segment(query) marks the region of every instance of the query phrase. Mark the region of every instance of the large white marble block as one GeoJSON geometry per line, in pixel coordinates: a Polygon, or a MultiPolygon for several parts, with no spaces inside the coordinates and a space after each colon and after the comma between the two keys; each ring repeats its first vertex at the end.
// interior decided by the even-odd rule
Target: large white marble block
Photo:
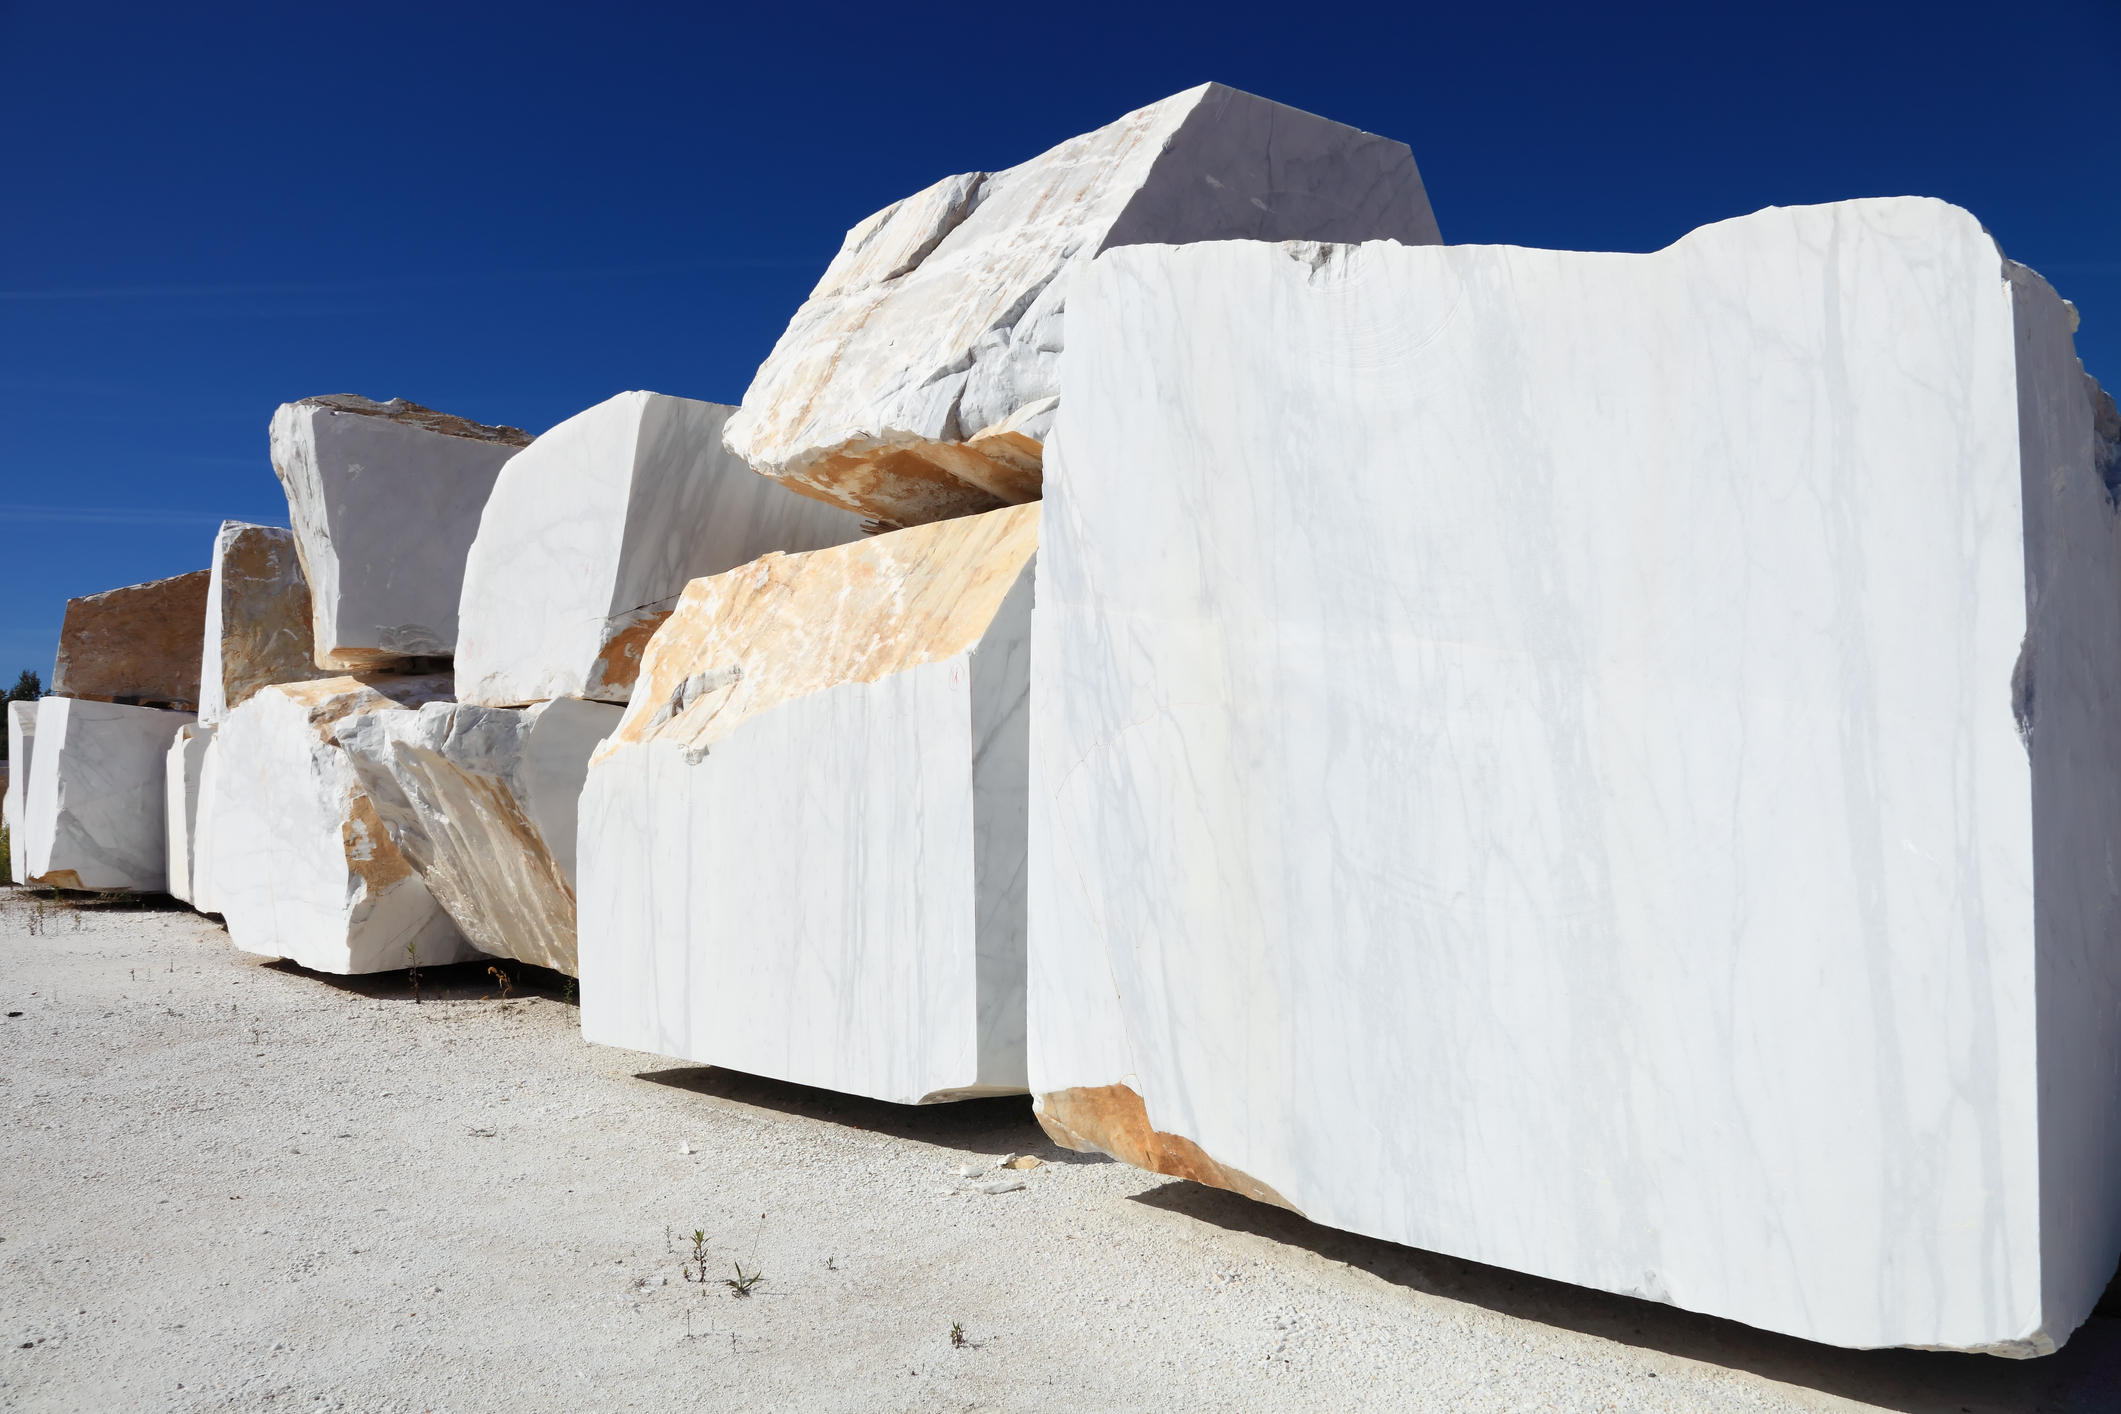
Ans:
{"type": "Polygon", "coordinates": [[[36,713],[38,741],[23,808],[23,827],[10,844],[24,855],[24,881],[77,890],[153,892],[166,887],[165,756],[178,730],[196,720],[191,713],[83,699],[46,697],[36,713]]]}
{"type": "Polygon", "coordinates": [[[209,588],[209,571],[199,571],[67,600],[51,681],[51,695],[195,712],[198,705],[204,604],[209,588]]]}
{"type": "Polygon", "coordinates": [[[165,821],[167,860],[166,891],[181,901],[196,904],[193,882],[199,795],[205,755],[214,733],[211,725],[195,722],[181,726],[165,754],[165,821]]]}
{"type": "Polygon", "coordinates": [[[522,710],[434,702],[413,710],[363,712],[338,723],[334,738],[347,750],[393,841],[470,942],[483,952],[576,974],[576,844],[578,803],[592,750],[619,723],[621,707],[563,697],[522,710]]]}
{"type": "Polygon", "coordinates": [[[1030,1081],[1054,1137],[1284,1203],[1325,1224],[1848,1347],[1918,1346],[2029,1356],[2055,1349],[2086,1316],[2121,1256],[2121,806],[2121,544],[2069,307],[1959,209],[1928,199],[1762,210],[1641,256],[1505,248],[1232,244],[1108,251],[1076,285],[1035,613],[1030,904],[1030,1081]]]}
{"type": "Polygon", "coordinates": [[[581,800],[578,871],[582,1024],[585,1038],[906,1104],[1024,1091],[1023,884],[1029,623],[1039,509],[1028,505],[804,554],[775,556],[690,585],[647,651],[641,679],[622,724],[593,759],[581,800]]]}
{"type": "Polygon", "coordinates": [[[287,958],[314,970],[348,975],[454,962],[476,954],[391,840],[347,753],[333,739],[336,724],[357,713],[412,709],[448,696],[449,678],[363,675],[265,687],[220,722],[206,764],[209,778],[200,809],[211,820],[201,842],[210,842],[208,904],[224,918],[234,945],[253,954],[287,958]]]}
{"type": "Polygon", "coordinates": [[[315,665],[340,670],[384,670],[454,653],[466,556],[499,470],[532,439],[519,429],[479,424],[398,399],[380,403],[352,394],[334,394],[281,405],[269,428],[272,461],[287,496],[302,572],[311,593],[315,665]]]}
{"type": "Polygon", "coordinates": [[[311,601],[292,530],[224,520],[216,536],[207,592],[199,700],[200,721],[214,724],[261,687],[275,683],[311,680],[333,675],[335,670],[315,666],[311,601]]]}
{"type": "Polygon", "coordinates": [[[1408,146],[1213,83],[1160,101],[1010,169],[952,176],[875,214],[857,225],[754,379],[726,433],[730,447],[758,470],[799,490],[894,525],[911,525],[1037,499],[1045,438],[1059,396],[1064,317],[1072,275],[1104,249],[1236,239],[1437,242],[1442,239],[1408,146]]]}
{"type": "Polygon", "coordinates": [[[4,799],[5,824],[10,834],[10,872],[13,883],[22,884],[28,881],[25,841],[22,831],[25,814],[25,804],[34,755],[35,727],[38,703],[34,701],[9,701],[7,705],[9,768],[4,799]]]}
{"type": "Polygon", "coordinates": [[[620,394],[557,425],[505,465],[487,502],[465,571],[454,669],[461,702],[510,707],[570,695],[624,704],[638,671],[642,648],[691,580],[724,572],[768,552],[816,549],[861,538],[863,521],[853,513],[798,495],[755,473],[722,445],[727,406],[637,391],[620,394]]]}

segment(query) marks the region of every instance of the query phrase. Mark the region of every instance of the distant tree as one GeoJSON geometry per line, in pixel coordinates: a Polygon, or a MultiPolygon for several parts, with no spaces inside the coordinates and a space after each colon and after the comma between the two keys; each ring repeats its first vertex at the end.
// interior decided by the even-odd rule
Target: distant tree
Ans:
{"type": "Polygon", "coordinates": [[[22,669],[15,686],[6,694],[6,701],[36,701],[44,694],[39,673],[29,669],[22,669]]]}

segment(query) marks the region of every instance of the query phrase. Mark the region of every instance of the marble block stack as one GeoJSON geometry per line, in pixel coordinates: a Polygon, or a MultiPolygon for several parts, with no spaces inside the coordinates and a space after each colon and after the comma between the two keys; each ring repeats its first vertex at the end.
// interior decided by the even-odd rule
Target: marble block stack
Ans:
{"type": "Polygon", "coordinates": [[[283,405],[268,431],[273,466],[287,495],[292,531],[227,522],[216,540],[207,661],[213,741],[199,757],[192,888],[195,906],[222,913],[236,947],[325,971],[356,973],[459,960],[474,951],[390,837],[335,732],[343,721],[367,712],[411,710],[454,694],[446,663],[454,648],[465,555],[499,470],[531,440],[516,428],[484,425],[398,399],[385,402],[340,393],[283,405]]]}
{"type": "Polygon", "coordinates": [[[166,752],[179,730],[196,719],[202,612],[209,574],[198,572],[68,600],[52,677],[52,694],[18,719],[37,739],[25,772],[13,848],[17,881],[77,890],[158,892],[168,887],[168,850],[165,802],[166,752]]]}
{"type": "Polygon", "coordinates": [[[1408,146],[1213,83],[1164,99],[1004,172],[953,175],[857,224],[755,377],[727,431],[728,445],[755,469],[800,491],[897,527],[1038,499],[1046,434],[1059,404],[1065,314],[1073,281],[1103,251],[1134,245],[1240,240],[1394,241],[1434,245],[1442,238],[1408,146]]]}
{"type": "Polygon", "coordinates": [[[575,810],[592,748],[617,725],[640,666],[642,650],[691,580],[733,568],[766,553],[840,544],[863,534],[859,516],[803,499],[752,473],[721,444],[729,407],[646,392],[627,392],[559,423],[501,470],[469,548],[457,621],[456,704],[354,717],[336,731],[398,844],[465,935],[490,953],[570,973],[576,972],[575,810]]]}
{"type": "Polygon", "coordinates": [[[2120,830],[2121,549],[2108,404],[2073,355],[2074,311],[1956,207],[1905,198],[1769,211],[1701,229],[1656,255],[1256,243],[1110,251],[1077,280],[1034,628],[1029,1071],[1053,1137],[1286,1205],[1329,1225],[1841,1345],[1935,1347],[2024,1356],[2052,1351],[2088,1315],[2121,1253],[2121,893],[2107,855],[2120,830]]]}
{"type": "Polygon", "coordinates": [[[1029,505],[912,529],[810,554],[773,556],[691,586],[649,646],[639,687],[619,729],[597,752],[581,799],[582,1024],[586,1038],[908,1104],[1024,1090],[1024,841],[1031,591],[1039,509],[1029,505]]]}
{"type": "Polygon", "coordinates": [[[207,571],[71,601],[49,699],[9,705],[6,805],[18,883],[169,891],[225,918],[236,947],[343,974],[495,956],[578,975],[586,1039],[912,1105],[1026,1091],[1055,1142],[1232,1190],[1347,1230],[1831,1343],[2043,1355],[2070,1338],[2121,1259],[2121,802],[2121,414],[2074,358],[2075,311],[1956,207],[1914,197],[1756,212],[1644,256],[1444,245],[1411,151],[1393,141],[1208,83],[1000,171],[950,176],[857,224],[735,407],[623,392],[533,438],[404,402],[332,394],[281,406],[269,434],[293,529],[224,523],[207,571]]]}

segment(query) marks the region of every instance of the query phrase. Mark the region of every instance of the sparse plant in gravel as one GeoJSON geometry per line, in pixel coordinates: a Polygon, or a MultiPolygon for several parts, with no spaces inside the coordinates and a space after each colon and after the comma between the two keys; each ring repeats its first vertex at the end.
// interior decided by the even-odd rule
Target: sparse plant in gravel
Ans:
{"type": "Polygon", "coordinates": [[[692,1234],[693,1250],[689,1261],[681,1266],[681,1273],[688,1282],[696,1282],[705,1285],[709,1280],[705,1263],[706,1234],[701,1230],[697,1230],[692,1234]]]}
{"type": "Polygon", "coordinates": [[[723,1284],[731,1289],[734,1296],[741,1297],[748,1297],[754,1287],[764,1280],[762,1272],[756,1270],[747,1274],[740,1263],[734,1263],[736,1277],[729,1279],[723,1279],[723,1284]]]}
{"type": "Polygon", "coordinates": [[[966,1340],[961,1323],[953,1322],[950,1331],[950,1340],[953,1348],[964,1348],[966,1340]]]}
{"type": "Polygon", "coordinates": [[[416,950],[416,941],[408,940],[406,947],[408,958],[408,970],[413,999],[416,1005],[420,1004],[418,968],[416,950]]]}
{"type": "Polygon", "coordinates": [[[495,978],[500,988],[500,1001],[509,1001],[512,991],[512,982],[508,975],[499,966],[490,966],[487,970],[490,975],[495,978]]]}

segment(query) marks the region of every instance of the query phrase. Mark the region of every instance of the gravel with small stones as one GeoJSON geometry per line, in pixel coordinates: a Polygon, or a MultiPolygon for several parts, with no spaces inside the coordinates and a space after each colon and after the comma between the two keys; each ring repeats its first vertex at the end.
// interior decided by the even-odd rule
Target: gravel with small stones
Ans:
{"type": "Polygon", "coordinates": [[[235,952],[214,920],[156,901],[71,907],[0,891],[0,1328],[0,1409],[518,1411],[729,1407],[750,1410],[1727,1410],[2082,1411],[2121,1409],[2121,1321],[2095,1317],[2060,1355],[2032,1363],[1919,1352],[1848,1352],[1335,1232],[1244,1199],[1052,1147],[1018,1099],[907,1109],[583,1043],[563,979],[516,970],[517,995],[501,1001],[484,964],[424,972],[417,1006],[403,978],[330,979],[235,952]],[[743,1297],[728,1285],[739,1267],[764,1278],[743,1297]],[[695,1228],[706,1232],[705,1273],[689,1265],[695,1228]]]}

